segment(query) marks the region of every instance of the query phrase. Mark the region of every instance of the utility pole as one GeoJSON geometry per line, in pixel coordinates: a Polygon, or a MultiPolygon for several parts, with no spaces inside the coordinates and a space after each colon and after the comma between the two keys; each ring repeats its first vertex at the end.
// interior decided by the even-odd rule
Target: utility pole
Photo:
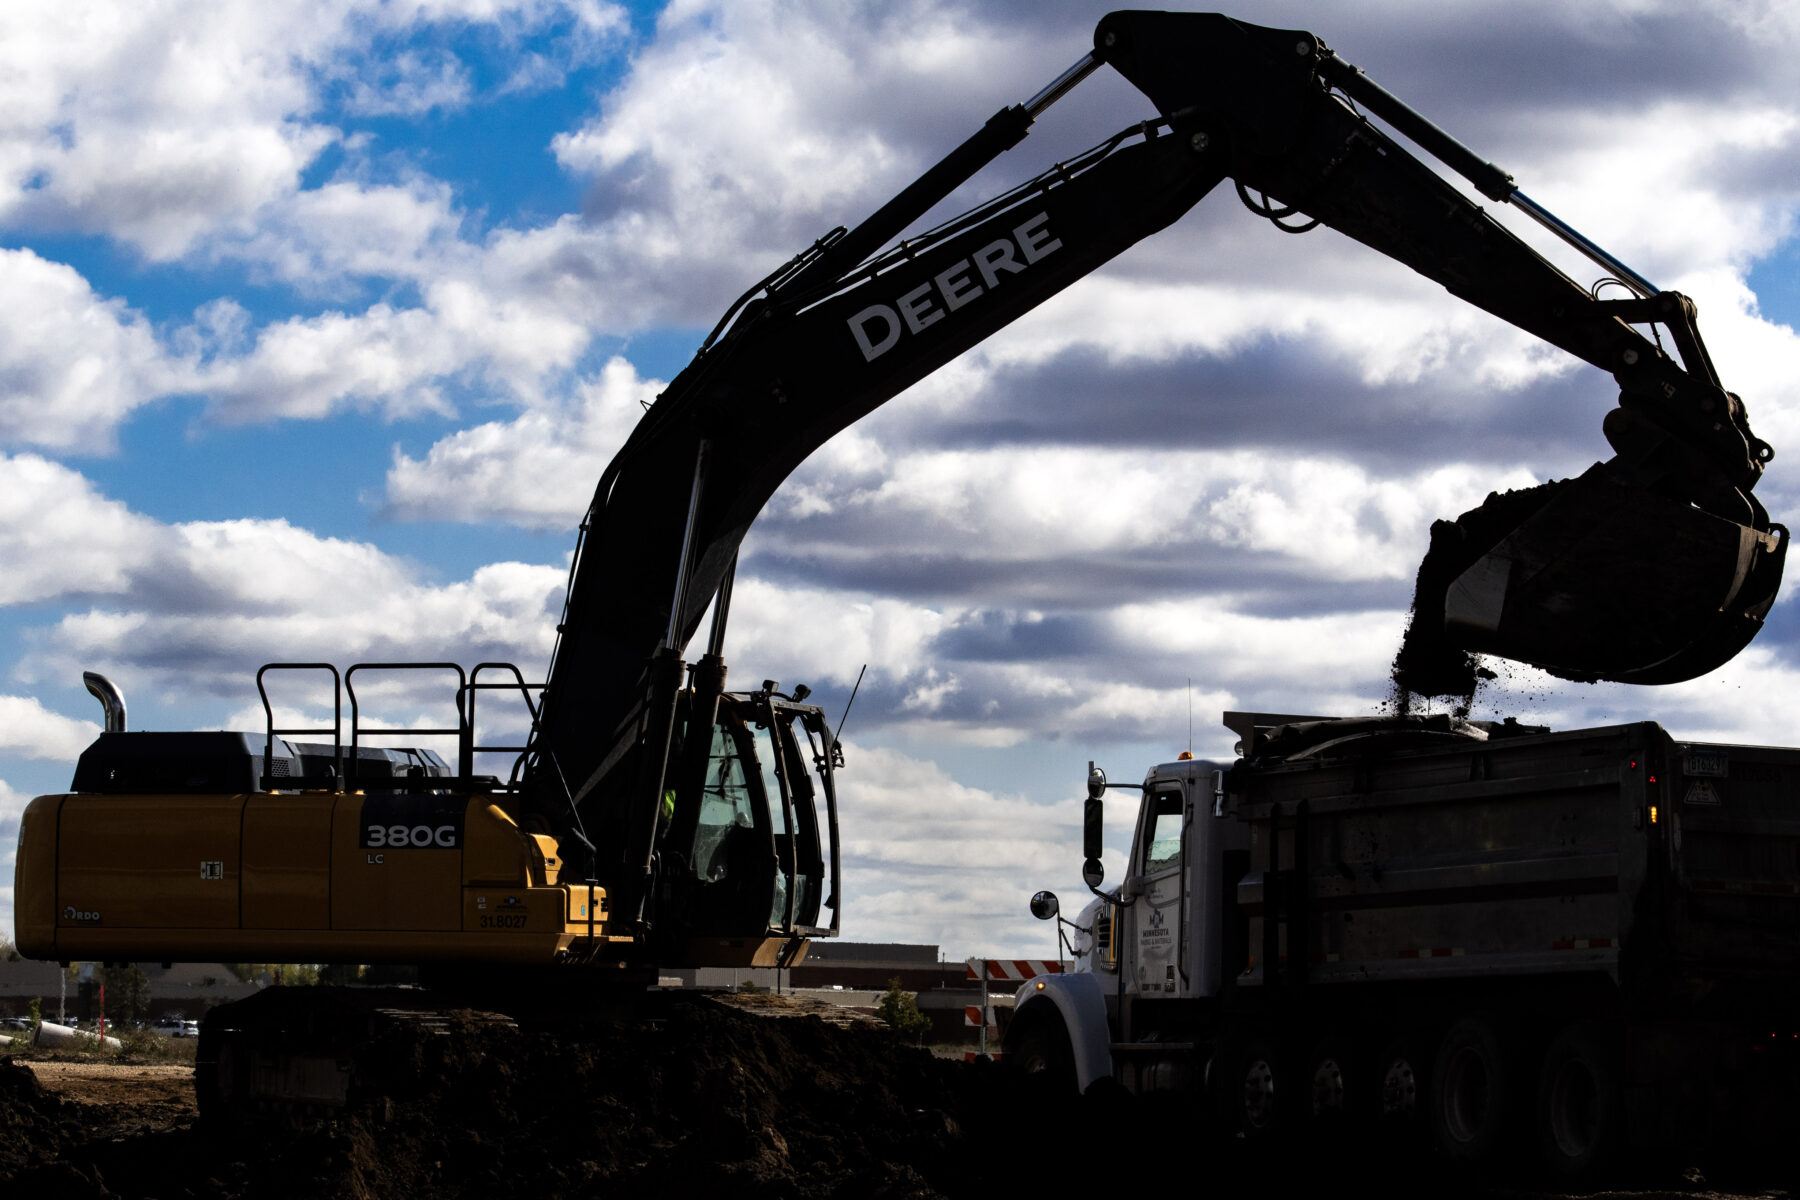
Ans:
{"type": "Polygon", "coordinates": [[[981,980],[982,984],[980,1017],[979,1056],[986,1059],[988,1053],[987,1040],[987,1031],[990,1014],[988,977],[989,973],[988,961],[985,957],[982,961],[981,980]]]}

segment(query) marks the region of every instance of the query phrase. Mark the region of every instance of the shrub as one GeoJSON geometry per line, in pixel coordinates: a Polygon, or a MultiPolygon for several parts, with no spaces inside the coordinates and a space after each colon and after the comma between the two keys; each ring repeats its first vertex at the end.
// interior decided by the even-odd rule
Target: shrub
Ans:
{"type": "Polygon", "coordinates": [[[880,1016],[898,1036],[911,1037],[917,1045],[922,1041],[923,1033],[930,1027],[931,1021],[919,1009],[914,995],[902,989],[899,977],[890,979],[888,989],[881,999],[878,1010],[880,1016]]]}

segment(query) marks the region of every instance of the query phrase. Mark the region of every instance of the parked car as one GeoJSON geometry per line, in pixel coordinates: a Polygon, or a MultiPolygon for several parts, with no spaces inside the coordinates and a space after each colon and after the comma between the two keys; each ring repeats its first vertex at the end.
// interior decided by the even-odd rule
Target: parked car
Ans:
{"type": "Polygon", "coordinates": [[[28,1018],[18,1017],[9,1017],[0,1020],[0,1029],[10,1029],[27,1030],[31,1028],[31,1023],[28,1018]]]}
{"type": "Polygon", "coordinates": [[[197,1038],[199,1034],[199,1022],[192,1020],[180,1020],[170,1031],[170,1036],[181,1038],[197,1038]]]}

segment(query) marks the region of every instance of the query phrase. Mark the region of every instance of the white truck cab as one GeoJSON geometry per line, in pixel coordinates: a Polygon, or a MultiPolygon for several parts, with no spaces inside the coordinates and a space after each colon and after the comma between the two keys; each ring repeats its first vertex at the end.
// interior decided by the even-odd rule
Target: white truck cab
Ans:
{"type": "MultiPolygon", "coordinates": [[[[1249,832],[1242,823],[1225,818],[1222,805],[1225,764],[1187,757],[1151,768],[1141,784],[1111,784],[1100,770],[1090,767],[1084,875],[1097,895],[1073,921],[1071,971],[1028,982],[1017,995],[1007,1049],[1028,1068],[1064,1072],[1083,1091],[1099,1079],[1115,1075],[1115,1060],[1123,1058],[1128,1087],[1178,1085],[1192,1070],[1144,1062],[1163,1083],[1141,1077],[1131,1051],[1141,1001],[1216,1002],[1225,981],[1227,916],[1233,907],[1229,891],[1247,867],[1249,832]],[[1103,796],[1107,789],[1134,789],[1141,794],[1125,880],[1102,893],[1099,853],[1103,796]],[[1058,1023],[1069,1040],[1064,1048],[1058,1023]],[[1056,1009],[1054,1021],[1044,1004],[1056,1009]]],[[[1152,1057],[1169,1045],[1159,1039],[1145,1051],[1152,1057]]]]}

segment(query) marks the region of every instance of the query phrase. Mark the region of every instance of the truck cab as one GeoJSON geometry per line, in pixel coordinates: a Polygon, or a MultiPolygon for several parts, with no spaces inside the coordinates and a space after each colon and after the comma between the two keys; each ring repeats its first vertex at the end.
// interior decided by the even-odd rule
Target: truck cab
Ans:
{"type": "Polygon", "coordinates": [[[1216,999],[1224,984],[1223,939],[1230,934],[1228,890],[1247,867],[1248,836],[1243,825],[1214,816],[1228,764],[1189,758],[1152,767],[1143,782],[1126,877],[1113,900],[1100,902],[1096,940],[1106,951],[1093,957],[1092,969],[1119,976],[1117,994],[1148,1000],[1216,999]]]}
{"type": "Polygon", "coordinates": [[[1052,1071],[1082,1090],[1098,1079],[1115,1076],[1134,1090],[1192,1087],[1200,1080],[1193,1052],[1243,963],[1244,923],[1233,902],[1233,891],[1248,867],[1248,830],[1221,815],[1227,764],[1185,756],[1153,767],[1139,784],[1114,783],[1089,764],[1084,874],[1096,896],[1071,923],[1071,969],[1064,974],[1028,982],[1018,994],[1006,1051],[1019,1066],[1052,1071]],[[1136,791],[1140,794],[1124,880],[1103,892],[1099,860],[1105,793],[1108,789],[1136,791]],[[1131,1048],[1144,1037],[1151,1039],[1141,1054],[1131,1048]],[[1169,1057],[1172,1046],[1187,1052],[1169,1057]]]}

